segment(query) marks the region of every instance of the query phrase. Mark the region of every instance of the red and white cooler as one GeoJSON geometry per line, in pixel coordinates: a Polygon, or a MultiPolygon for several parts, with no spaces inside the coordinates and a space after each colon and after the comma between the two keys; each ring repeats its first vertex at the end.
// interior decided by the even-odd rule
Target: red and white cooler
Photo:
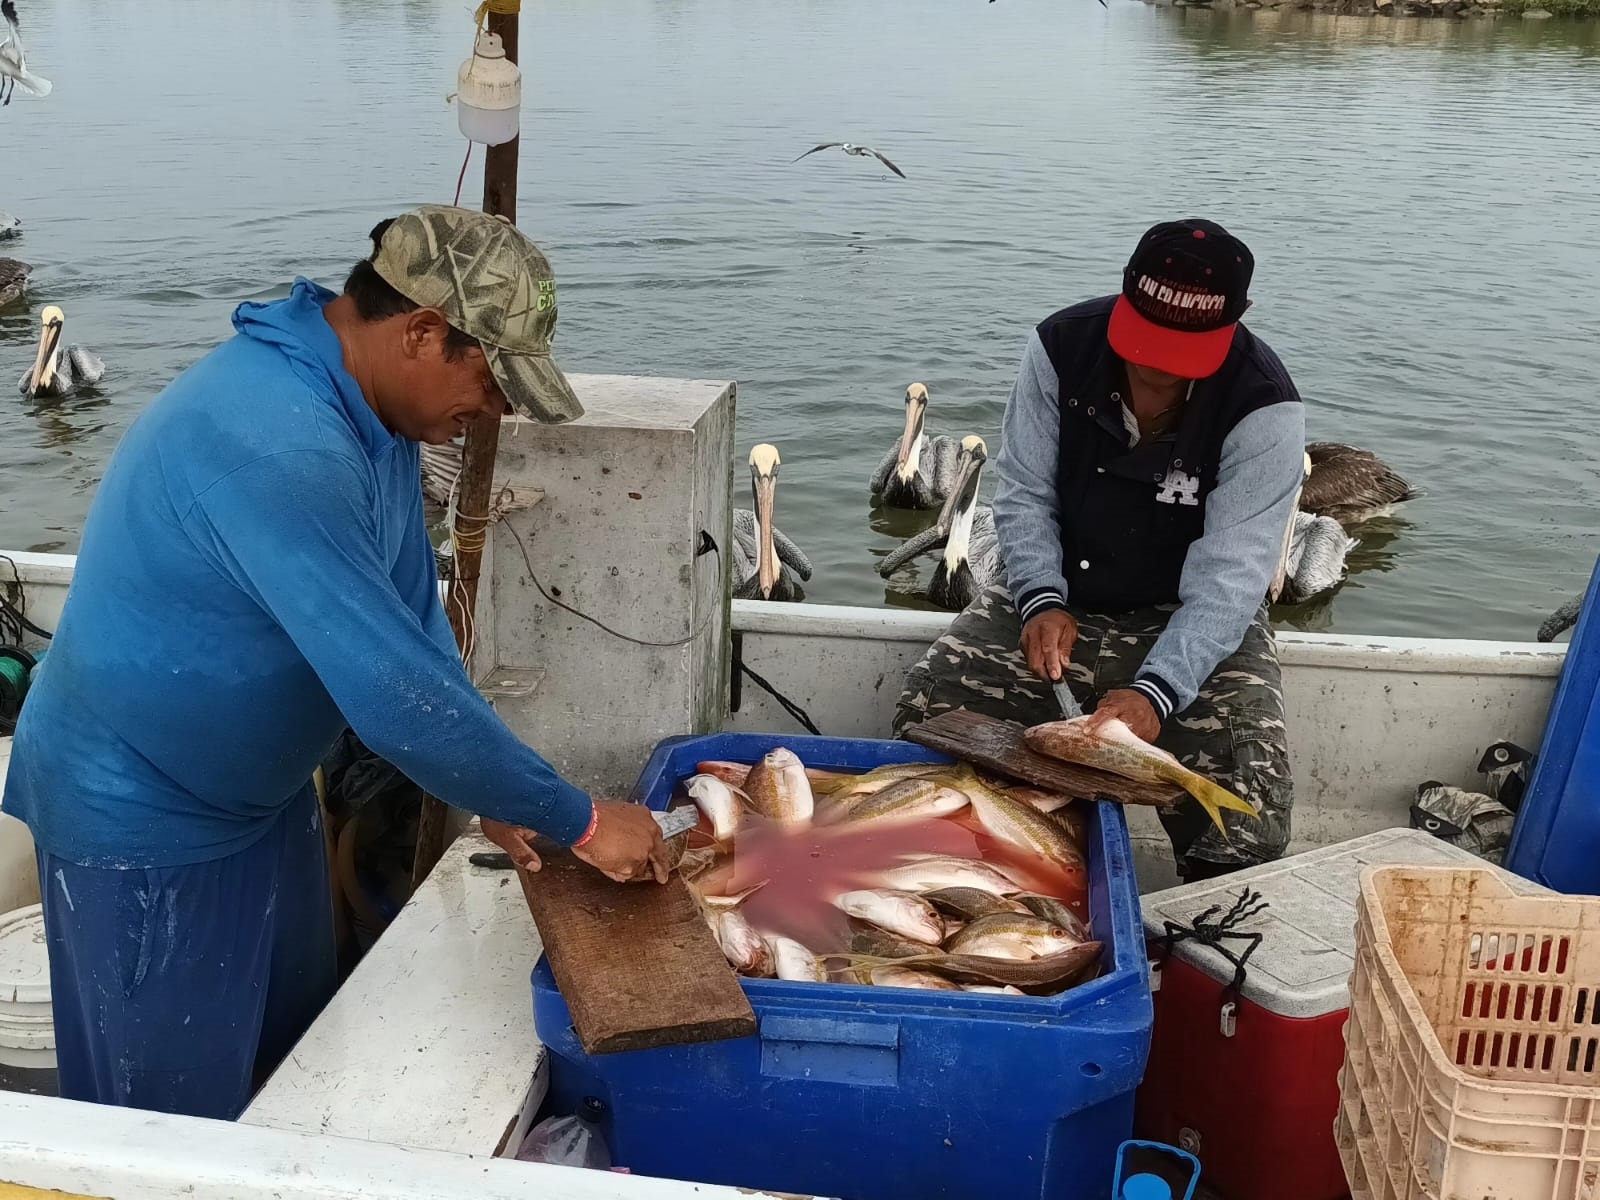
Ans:
{"type": "Polygon", "coordinates": [[[1350,1193],[1333,1138],[1355,945],[1355,913],[1361,870],[1372,865],[1489,865],[1467,852],[1417,830],[1401,827],[1223,876],[1142,897],[1143,918],[1152,967],[1154,1026],[1148,1067],[1136,1097],[1135,1135],[1181,1147],[1199,1157],[1207,1184],[1227,1200],[1339,1200],[1350,1193]],[[1210,928],[1236,907],[1245,891],[1256,893],[1218,943],[1245,964],[1241,986],[1233,992],[1236,964],[1195,935],[1179,935],[1164,954],[1166,923],[1191,930],[1197,918],[1210,928]],[[1237,935],[1261,935],[1246,959],[1252,940],[1237,935]]]}

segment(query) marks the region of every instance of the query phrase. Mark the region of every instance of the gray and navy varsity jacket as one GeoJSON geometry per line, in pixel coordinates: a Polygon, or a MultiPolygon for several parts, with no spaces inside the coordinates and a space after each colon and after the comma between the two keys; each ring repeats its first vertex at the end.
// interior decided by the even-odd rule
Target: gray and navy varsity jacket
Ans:
{"type": "Polygon", "coordinates": [[[1139,671],[1134,686],[1149,698],[1162,720],[1188,707],[1216,665],[1238,648],[1271,583],[1304,468],[1304,407],[1278,356],[1240,324],[1221,370],[1195,384],[1176,429],[1139,443],[1124,416],[1125,370],[1106,338],[1114,295],[1067,308],[1046,319],[1031,333],[1003,420],[993,512],[1009,587],[1023,621],[1069,602],[1085,611],[1110,614],[1168,602],[1180,605],[1139,671]]]}

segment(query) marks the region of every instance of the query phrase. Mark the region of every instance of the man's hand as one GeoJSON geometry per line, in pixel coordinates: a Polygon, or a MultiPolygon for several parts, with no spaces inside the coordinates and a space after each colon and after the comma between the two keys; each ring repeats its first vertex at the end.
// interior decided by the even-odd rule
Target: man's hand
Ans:
{"type": "Polygon", "coordinates": [[[1131,689],[1118,689],[1109,692],[1103,697],[1089,719],[1089,728],[1093,729],[1103,722],[1113,719],[1121,720],[1137,737],[1146,742],[1154,742],[1160,733],[1160,721],[1151,702],[1141,692],[1131,689]]]}
{"type": "Polygon", "coordinates": [[[596,822],[593,834],[583,845],[573,847],[574,855],[617,882],[641,881],[653,877],[659,883],[666,883],[669,873],[665,845],[658,822],[649,810],[642,805],[617,801],[596,801],[596,822]]]}
{"type": "Polygon", "coordinates": [[[484,835],[508,854],[516,867],[531,872],[538,872],[543,864],[537,853],[532,849],[531,842],[536,835],[532,830],[504,823],[485,817],[480,817],[480,826],[484,835]]]}
{"type": "Polygon", "coordinates": [[[1022,629],[1021,646],[1030,667],[1041,678],[1053,682],[1062,678],[1070,659],[1070,655],[1078,633],[1077,623],[1069,613],[1058,609],[1050,609],[1031,618],[1022,629]]]}

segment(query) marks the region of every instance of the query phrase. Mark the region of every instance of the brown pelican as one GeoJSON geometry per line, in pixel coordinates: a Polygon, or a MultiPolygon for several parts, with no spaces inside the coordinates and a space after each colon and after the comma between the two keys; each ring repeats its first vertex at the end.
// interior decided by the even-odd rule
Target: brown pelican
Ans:
{"type": "Polygon", "coordinates": [[[1299,510],[1294,513],[1286,560],[1282,600],[1287,603],[1302,603],[1332,591],[1342,584],[1347,576],[1346,557],[1359,543],[1348,535],[1336,519],[1299,510]]]}
{"type": "Polygon", "coordinates": [[[105,373],[105,364],[99,357],[80,345],[60,345],[65,319],[62,309],[50,304],[41,313],[41,335],[34,366],[23,374],[19,382],[19,390],[27,397],[62,397],[98,383],[105,373]]]}
{"type": "Polygon", "coordinates": [[[1299,499],[1299,508],[1304,511],[1333,518],[1346,529],[1372,518],[1390,515],[1395,505],[1414,498],[1420,494],[1375,455],[1368,451],[1339,443],[1317,442],[1305,447],[1313,465],[1299,499]]]}
{"type": "Polygon", "coordinates": [[[0,42],[0,106],[9,105],[19,84],[25,91],[42,98],[50,94],[52,87],[50,81],[28,72],[14,0],[0,0],[0,13],[9,32],[7,38],[0,42]]]}
{"type": "Polygon", "coordinates": [[[914,558],[933,549],[942,549],[926,594],[938,606],[955,611],[963,610],[984,588],[1003,581],[1003,567],[991,509],[977,501],[982,468],[988,457],[983,438],[970,434],[959,443],[955,482],[935,524],[886,556],[876,569],[885,578],[914,558]]]}
{"type": "Polygon", "coordinates": [[[929,440],[924,431],[925,417],[929,399],[928,389],[922,383],[913,383],[907,389],[905,397],[905,426],[901,437],[885,455],[871,479],[869,487],[875,500],[889,507],[912,509],[929,509],[941,506],[952,490],[956,480],[960,443],[946,435],[929,440]]]}
{"type": "Polygon", "coordinates": [[[27,287],[32,268],[29,264],[10,258],[0,258],[0,308],[21,298],[27,287]]]}
{"type": "Polygon", "coordinates": [[[830,142],[820,144],[805,152],[792,161],[797,162],[805,157],[823,150],[839,148],[847,155],[860,157],[873,156],[900,178],[906,178],[905,173],[880,152],[870,147],[844,142],[830,142]]]}
{"type": "Polygon", "coordinates": [[[20,237],[22,232],[22,224],[19,218],[0,209],[0,241],[8,240],[20,237]]]}
{"type": "Polygon", "coordinates": [[[773,525],[773,509],[780,457],[775,446],[763,443],[752,448],[748,461],[751,469],[754,510],[735,509],[733,516],[733,597],[781,601],[800,601],[804,596],[798,581],[810,580],[813,568],[805,554],[773,525]]]}
{"type": "Polygon", "coordinates": [[[1581,593],[1563,605],[1541,624],[1537,632],[1537,640],[1541,642],[1551,642],[1576,623],[1585,598],[1581,593]]]}

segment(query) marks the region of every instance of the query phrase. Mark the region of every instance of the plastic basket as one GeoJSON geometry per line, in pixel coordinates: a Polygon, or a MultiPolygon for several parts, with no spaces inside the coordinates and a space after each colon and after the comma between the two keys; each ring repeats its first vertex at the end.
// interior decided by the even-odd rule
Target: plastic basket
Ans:
{"type": "Polygon", "coordinates": [[[1363,873],[1336,1139],[1354,1200],[1600,1200],[1600,898],[1517,895],[1489,869],[1376,867],[1363,873]]]}

